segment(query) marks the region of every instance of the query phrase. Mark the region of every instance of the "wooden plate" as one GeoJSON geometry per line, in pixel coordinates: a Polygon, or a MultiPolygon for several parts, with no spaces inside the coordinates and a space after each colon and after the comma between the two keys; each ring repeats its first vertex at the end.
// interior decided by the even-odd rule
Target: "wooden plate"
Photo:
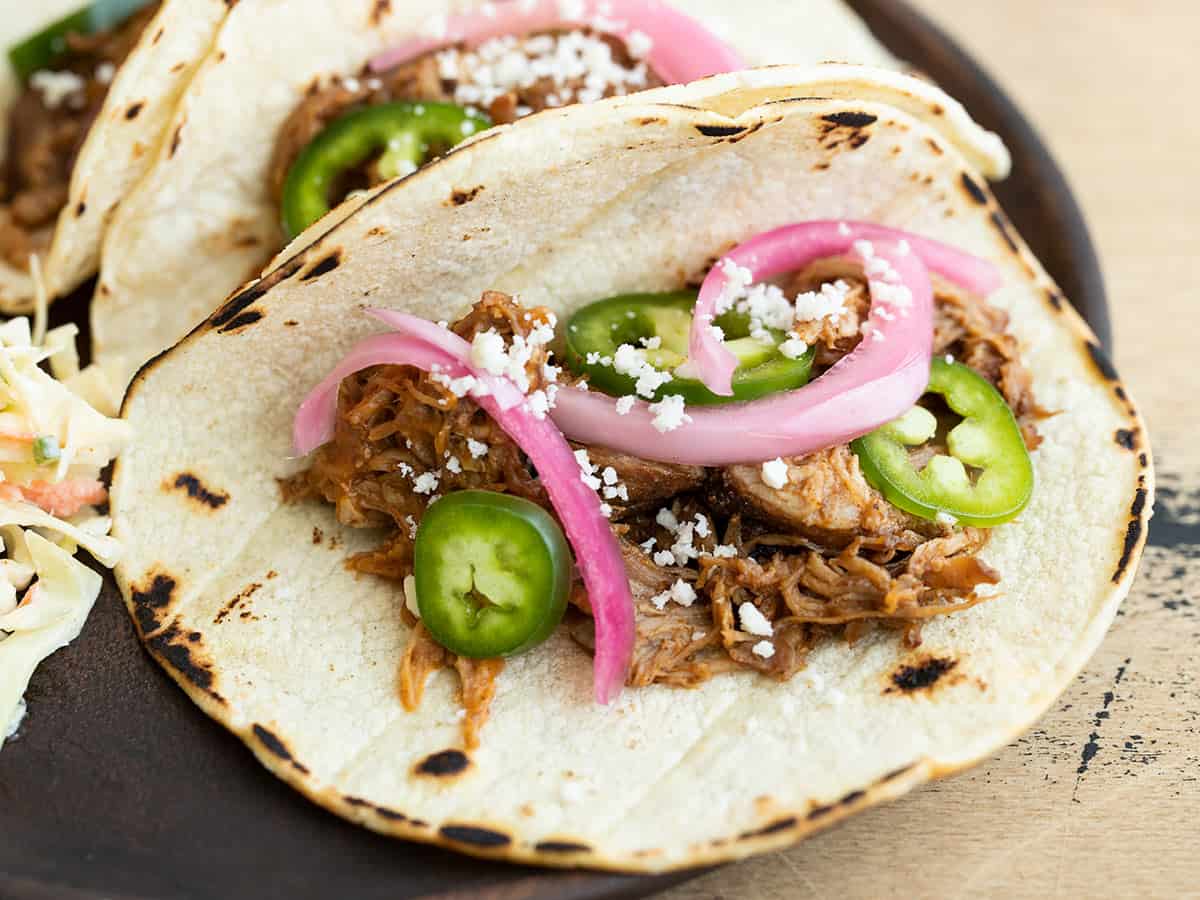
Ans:
{"type": "MultiPolygon", "coordinates": [[[[81,638],[41,666],[28,692],[30,711],[17,738],[0,751],[0,896],[25,900],[149,900],[352,897],[356,900],[483,897],[497,900],[642,897],[697,874],[684,873],[655,878],[549,871],[483,862],[422,845],[385,839],[345,823],[304,800],[261,768],[238,740],[209,721],[141,650],[110,578],[81,638]]],[[[1015,174],[996,191],[1025,238],[1106,344],[1109,330],[1105,293],[1095,254],[1078,208],[1058,168],[1026,120],[985,73],[945,35],[900,0],[853,0],[852,4],[890,48],[959,97],[982,123],[1001,134],[1014,154],[1015,174]]],[[[54,319],[86,322],[86,292],[55,307],[54,319]]]]}

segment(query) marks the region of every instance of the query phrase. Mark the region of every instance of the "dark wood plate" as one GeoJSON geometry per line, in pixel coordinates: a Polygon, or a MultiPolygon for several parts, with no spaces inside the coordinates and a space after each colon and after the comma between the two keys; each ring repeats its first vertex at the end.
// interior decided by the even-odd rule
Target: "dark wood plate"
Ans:
{"type": "MultiPolygon", "coordinates": [[[[693,876],[690,872],[655,878],[547,871],[482,862],[426,846],[385,839],[349,825],[308,803],[264,771],[238,741],[208,720],[140,649],[114,586],[109,578],[82,637],[42,665],[28,690],[30,712],[17,738],[0,752],[0,897],[27,900],[167,900],[256,897],[454,898],[611,898],[644,896],[693,876]]],[[[1110,339],[1104,288],[1091,241],[1065,180],[1034,131],[994,82],[942,32],[899,0],[851,0],[853,5],[894,53],[910,61],[964,101],[981,122],[1002,135],[1013,152],[1016,174],[996,192],[1026,239],[1105,343],[1110,339]]],[[[56,307],[54,319],[87,322],[85,294],[56,307]]]]}

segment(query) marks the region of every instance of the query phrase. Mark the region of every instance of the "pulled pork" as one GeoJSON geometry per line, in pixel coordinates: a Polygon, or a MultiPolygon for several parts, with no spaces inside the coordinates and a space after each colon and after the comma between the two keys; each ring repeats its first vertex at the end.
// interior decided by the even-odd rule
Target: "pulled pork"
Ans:
{"type": "MultiPolygon", "coordinates": [[[[626,494],[612,500],[612,528],[619,539],[637,611],[637,634],[629,684],[692,687],[722,672],[747,668],[784,681],[800,670],[814,645],[838,636],[853,643],[874,626],[899,630],[910,647],[918,645],[923,620],[968,608],[984,599],[975,588],[998,583],[999,575],[977,557],[989,537],[986,529],[957,528],[916,518],[890,505],[865,479],[853,451],[842,445],[788,461],[788,485],[778,490],[763,484],[759,466],[698,467],[649,462],[603,447],[585,447],[598,473],[611,468],[626,494]]],[[[456,397],[433,376],[402,366],[379,366],[348,378],[342,386],[334,438],[316,453],[312,466],[287,486],[293,496],[314,495],[335,503],[339,521],[352,526],[391,526],[391,535],[378,550],[351,558],[350,567],[400,581],[411,573],[413,534],[431,494],[474,487],[512,493],[551,508],[519,448],[469,399],[456,397]],[[471,440],[488,445],[486,455],[472,453],[471,440]]],[[[938,285],[937,298],[937,352],[953,353],[1000,387],[1017,413],[1031,448],[1038,443],[1035,420],[1040,414],[1012,337],[1003,332],[1006,316],[981,300],[938,285]]],[[[418,703],[426,675],[451,664],[462,674],[470,742],[477,739],[497,668],[469,667],[438,646],[417,625],[401,666],[401,697],[409,709],[418,703]]],[[[490,292],[452,329],[466,340],[491,327],[507,339],[554,321],[544,308],[524,310],[505,294],[490,292]]],[[[867,315],[861,275],[824,268],[801,273],[798,285],[844,277],[848,286],[845,317],[858,323],[867,315]]],[[[823,369],[852,349],[858,338],[834,321],[825,321],[808,336],[824,350],[823,369]]],[[[582,583],[572,590],[569,633],[587,647],[592,645],[590,607],[582,583]]],[[[526,366],[533,390],[542,386],[546,351],[540,347],[526,366]]]]}
{"type": "Polygon", "coordinates": [[[0,175],[0,259],[19,269],[28,269],[30,255],[45,252],[50,244],[53,223],[68,200],[69,183],[75,160],[105,99],[113,74],[135,46],[142,32],[157,11],[157,4],[150,4],[112,30],[86,35],[71,33],[66,36],[67,54],[53,73],[36,73],[17,99],[9,114],[10,128],[0,175]],[[43,85],[40,79],[48,76],[78,83],[62,94],[43,85]]]}
{"type": "MultiPolygon", "coordinates": [[[[459,45],[430,52],[381,73],[364,72],[355,77],[336,77],[323,84],[315,82],[279,131],[269,171],[271,194],[280,203],[287,174],[302,149],[333,121],[354,109],[400,101],[448,102],[483,110],[495,125],[508,124],[525,115],[586,100],[596,100],[664,84],[644,63],[639,63],[622,40],[613,35],[582,29],[573,31],[554,30],[517,37],[495,38],[472,52],[459,45]],[[539,69],[554,68],[559,74],[528,75],[510,88],[496,88],[510,79],[506,70],[521,58],[539,61],[539,69]],[[582,65],[560,66],[550,60],[575,59],[582,65]],[[604,82],[602,89],[594,86],[597,79],[604,82]]],[[[377,185],[383,180],[373,164],[367,164],[337,187],[343,194],[377,185]]],[[[450,148],[432,148],[439,153],[450,148]]]]}

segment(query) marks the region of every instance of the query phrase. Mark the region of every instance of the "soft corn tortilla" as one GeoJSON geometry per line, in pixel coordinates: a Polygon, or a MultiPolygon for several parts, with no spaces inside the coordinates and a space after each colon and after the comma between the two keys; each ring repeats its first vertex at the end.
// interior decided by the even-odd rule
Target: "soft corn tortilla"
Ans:
{"type": "Polygon", "coordinates": [[[118,461],[112,495],[114,530],[128,550],[116,573],[140,634],[152,654],[205,711],[245,741],[264,765],[312,800],[374,830],[483,856],[553,865],[656,871],[733,859],[788,844],[853,812],[976,762],[1025,730],[1066,687],[1100,642],[1133,576],[1151,511],[1153,479],[1144,425],[1095,339],[1009,224],[978,173],[944,132],[879,99],[820,98],[821,70],[791,73],[791,89],[760,90],[777,70],[728,76],[673,91],[670,102],[636,99],[546,113],[498,130],[369,198],[334,229],[314,237],[137,375],[125,411],[144,438],[118,461]],[[1059,413],[1039,424],[1035,495],[1019,521],[997,528],[983,555],[1003,576],[996,599],[926,625],[920,651],[906,651],[893,633],[820,646],[801,675],[782,685],[749,672],[718,676],[696,689],[629,688],[610,709],[591,700],[591,657],[563,634],[506,664],[479,750],[463,754],[452,673],[434,675],[418,712],[405,712],[398,699],[397,666],[407,639],[399,585],[346,570],[347,555],[374,545],[379,536],[338,526],[327,504],[283,505],[277,481],[305,465],[291,457],[290,424],[299,401],[357,340],[379,329],[361,310],[382,305],[437,319],[454,319],[490,287],[566,313],[601,296],[678,288],[734,244],[775,226],[817,218],[870,220],[922,233],[995,261],[1006,284],[992,299],[1010,313],[1041,403],[1059,413]]]}
{"type": "MultiPolygon", "coordinates": [[[[363,0],[258,0],[233,8],[209,58],[184,99],[171,126],[172,142],[161,150],[153,172],[122,205],[107,236],[102,274],[92,313],[95,358],[122,361],[130,374],[146,359],[178,340],[246,279],[258,274],[283,245],[279,211],[270,196],[267,173],[279,128],[316,78],[356,72],[377,53],[428,30],[437,17],[479,6],[478,0],[410,0],[388,3],[363,0]]],[[[732,6],[723,0],[669,0],[672,6],[705,22],[754,65],[773,63],[813,64],[827,59],[887,65],[893,60],[840,0],[757,0],[732,6]]]]}
{"type": "MultiPolygon", "coordinates": [[[[99,264],[102,236],[118,203],[148,170],[180,96],[209,50],[219,24],[228,12],[229,0],[167,0],[144,31],[138,44],[115,75],[103,105],[76,160],[69,189],[69,199],[57,221],[51,246],[40,266],[49,299],[68,294],[94,274],[99,264]]],[[[0,29],[0,47],[6,48],[80,7],[80,0],[49,0],[45,2],[16,4],[17,8],[5,11],[0,29]]],[[[26,313],[34,308],[34,282],[28,272],[0,262],[0,311],[9,314],[26,313]]],[[[8,126],[7,112],[21,88],[6,58],[0,64],[0,155],[5,151],[8,126]]]]}

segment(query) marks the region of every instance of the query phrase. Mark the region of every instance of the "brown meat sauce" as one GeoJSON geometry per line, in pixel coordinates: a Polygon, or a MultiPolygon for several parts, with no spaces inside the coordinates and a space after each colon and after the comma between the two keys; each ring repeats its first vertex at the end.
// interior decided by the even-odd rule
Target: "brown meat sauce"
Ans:
{"type": "MultiPolygon", "coordinates": [[[[749,668],[781,681],[803,669],[807,654],[817,643],[837,637],[853,643],[874,627],[899,631],[908,646],[918,646],[922,621],[981,603],[976,587],[997,584],[1000,575],[977,557],[990,536],[986,529],[955,528],[917,519],[891,506],[866,481],[850,448],[839,446],[788,461],[790,483],[778,492],[762,484],[757,466],[697,467],[648,462],[602,447],[587,447],[593,465],[614,467],[629,499],[613,500],[612,527],[621,545],[637,611],[637,636],[628,684],[691,687],[725,671],[749,668]],[[675,535],[655,519],[666,508],[680,522],[706,521],[708,527],[692,536],[698,556],[680,565],[658,565],[647,551],[670,548],[675,535]],[[770,657],[753,652],[763,638],[741,629],[739,608],[751,602],[773,625],[770,657]],[[697,597],[690,606],[652,601],[680,578],[694,588],[697,597]]],[[[315,454],[312,466],[285,487],[291,496],[317,496],[334,503],[340,522],[353,526],[393,526],[390,536],[378,550],[352,557],[350,568],[400,581],[412,571],[412,534],[430,497],[413,491],[413,479],[423,471],[440,471],[437,493],[475,487],[512,493],[552,509],[520,449],[468,398],[460,398],[412,367],[379,366],[346,379],[341,388],[334,439],[315,454]],[[469,452],[467,437],[488,444],[488,454],[477,459],[469,452]],[[450,455],[459,459],[461,473],[443,468],[450,455]]],[[[1035,420],[1041,415],[1003,314],[979,299],[937,285],[936,348],[969,363],[999,387],[1015,410],[1031,450],[1039,443],[1035,420]]],[[[491,327],[507,338],[550,321],[546,309],[523,309],[506,295],[489,291],[452,330],[467,339],[491,327]]],[[[401,670],[405,705],[415,706],[426,674],[456,661],[451,653],[434,651],[417,627],[401,670]]],[[[566,627],[579,643],[592,645],[590,610],[582,584],[575,584],[566,627]]],[[[833,325],[813,334],[826,355],[818,370],[832,364],[856,343],[833,325]]],[[[526,370],[537,389],[546,355],[537,352],[526,370]]],[[[484,703],[491,695],[472,682],[463,695],[484,703]]],[[[466,712],[476,735],[482,711],[469,705],[466,712]]],[[[854,293],[864,293],[860,277],[845,272],[854,293]]],[[[849,302],[851,318],[862,319],[866,311],[849,302]]]]}
{"type": "MultiPolygon", "coordinates": [[[[399,101],[455,102],[456,80],[444,77],[437,58],[444,48],[423,55],[381,73],[363,72],[352,78],[337,77],[314,84],[280,129],[269,169],[269,183],[274,200],[280,204],[288,171],[304,147],[337,118],[356,109],[399,101]]],[[[572,78],[563,85],[543,76],[526,87],[506,92],[495,98],[482,109],[496,125],[511,123],[519,117],[518,112],[528,114],[563,105],[564,95],[571,96],[584,87],[584,78],[572,78]]],[[[582,29],[583,33],[607,43],[615,64],[632,71],[639,65],[623,41],[612,35],[582,29]]],[[[347,191],[371,187],[383,181],[372,163],[350,176],[339,188],[347,191]]],[[[638,89],[661,86],[664,82],[647,66],[645,78],[638,89]]],[[[602,92],[605,97],[625,93],[623,85],[607,84],[602,92]]],[[[518,46],[540,36],[562,34],[561,29],[527,35],[518,46]]]]}
{"type": "Polygon", "coordinates": [[[68,34],[66,57],[54,67],[56,72],[69,72],[81,78],[81,86],[52,107],[37,86],[26,85],[9,113],[10,128],[0,175],[0,259],[19,269],[27,270],[31,254],[46,252],[50,244],[54,222],[68,200],[70,178],[78,154],[106,97],[111,79],[103,76],[121,65],[137,43],[146,26],[157,12],[158,4],[152,4],[138,11],[116,29],[89,35],[68,34]]]}

